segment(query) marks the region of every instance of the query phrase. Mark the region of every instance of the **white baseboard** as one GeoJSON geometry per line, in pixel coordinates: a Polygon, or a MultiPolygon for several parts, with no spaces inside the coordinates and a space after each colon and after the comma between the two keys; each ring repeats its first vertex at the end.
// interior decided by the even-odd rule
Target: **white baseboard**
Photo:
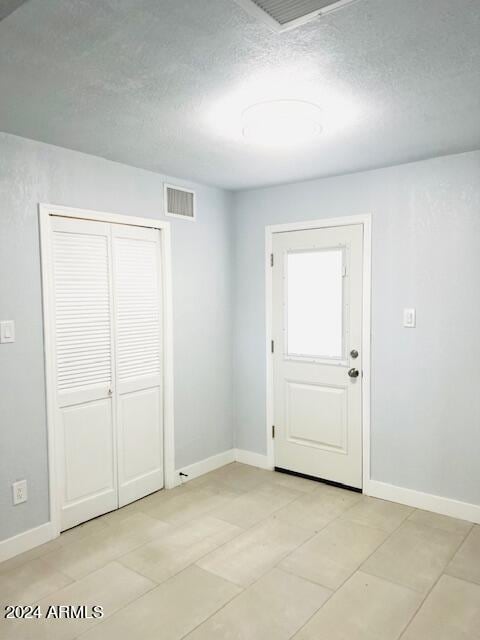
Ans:
{"type": "Polygon", "coordinates": [[[54,530],[51,521],[44,524],[26,531],[4,540],[0,542],[0,562],[5,561],[15,556],[30,550],[37,546],[41,545],[55,538],[54,530]]]}
{"type": "Polygon", "coordinates": [[[239,449],[235,449],[235,460],[241,463],[257,467],[264,469],[272,469],[272,468],[268,461],[268,456],[245,450],[239,449]]]}
{"type": "MultiPolygon", "coordinates": [[[[371,479],[363,490],[366,495],[402,504],[456,518],[480,524],[480,506],[392,485],[371,479]]],[[[182,472],[188,475],[185,481],[191,480],[235,461],[264,469],[271,469],[266,455],[240,449],[231,449],[210,457],[176,471],[176,478],[177,484],[181,484],[179,473],[182,472]]],[[[49,522],[0,542],[0,563],[19,554],[26,552],[55,538],[53,523],[49,522]]]]}
{"type": "Polygon", "coordinates": [[[230,449],[185,467],[176,470],[176,487],[183,482],[187,482],[198,477],[235,461],[235,449],[230,449]],[[181,477],[179,473],[184,473],[187,477],[181,477]]]}
{"type": "Polygon", "coordinates": [[[231,449],[176,470],[176,486],[198,477],[235,461],[264,469],[271,469],[266,455],[240,449],[231,449]],[[184,473],[187,477],[180,477],[180,473],[184,473]]]}
{"type": "Polygon", "coordinates": [[[480,524],[480,505],[477,505],[414,490],[400,487],[374,480],[370,480],[364,489],[364,493],[370,496],[398,503],[467,521],[480,524]]]}
{"type": "MultiPolygon", "coordinates": [[[[363,488],[366,495],[398,503],[475,523],[480,524],[480,505],[473,504],[397,486],[369,479],[367,486],[363,488]]],[[[264,469],[272,469],[267,456],[245,450],[235,449],[235,460],[244,464],[255,466],[264,469]]]]}

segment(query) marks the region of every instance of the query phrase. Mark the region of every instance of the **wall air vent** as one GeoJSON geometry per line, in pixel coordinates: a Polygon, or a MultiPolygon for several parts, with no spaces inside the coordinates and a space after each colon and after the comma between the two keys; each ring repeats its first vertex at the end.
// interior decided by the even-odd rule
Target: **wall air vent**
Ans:
{"type": "Polygon", "coordinates": [[[327,13],[336,10],[358,0],[236,0],[237,3],[244,8],[252,15],[260,19],[275,31],[280,32],[299,26],[327,13]]]}
{"type": "Polygon", "coordinates": [[[177,186],[165,184],[164,189],[165,215],[195,221],[195,195],[194,191],[177,186]]]}

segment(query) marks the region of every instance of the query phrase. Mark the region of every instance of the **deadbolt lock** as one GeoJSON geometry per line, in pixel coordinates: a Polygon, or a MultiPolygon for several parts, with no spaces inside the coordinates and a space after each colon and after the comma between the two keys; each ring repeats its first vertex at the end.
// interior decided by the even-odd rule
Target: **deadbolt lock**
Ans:
{"type": "Polygon", "coordinates": [[[350,356],[354,359],[358,357],[359,353],[356,349],[354,349],[350,351],[350,356]]]}

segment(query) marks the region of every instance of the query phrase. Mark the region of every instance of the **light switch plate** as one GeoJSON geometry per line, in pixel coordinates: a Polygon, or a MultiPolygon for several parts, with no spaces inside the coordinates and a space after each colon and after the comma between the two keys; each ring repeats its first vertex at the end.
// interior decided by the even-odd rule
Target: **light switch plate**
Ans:
{"type": "Polygon", "coordinates": [[[7,343],[11,343],[15,342],[15,325],[13,320],[6,320],[4,321],[0,321],[0,344],[7,343]]]}
{"type": "Polygon", "coordinates": [[[403,326],[407,328],[415,328],[416,324],[416,310],[413,308],[405,308],[403,314],[403,326]]]}

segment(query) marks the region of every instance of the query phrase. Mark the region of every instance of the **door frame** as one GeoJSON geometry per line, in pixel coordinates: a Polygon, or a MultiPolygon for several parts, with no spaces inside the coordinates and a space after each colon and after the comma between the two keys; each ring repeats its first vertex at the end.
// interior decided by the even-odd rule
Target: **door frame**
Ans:
{"type": "Polygon", "coordinates": [[[55,367],[54,349],[55,341],[53,322],[53,269],[51,247],[52,238],[50,221],[52,217],[63,217],[158,229],[160,233],[163,303],[163,390],[164,484],[166,489],[176,487],[174,451],[174,424],[173,327],[171,249],[171,234],[169,222],[146,218],[40,203],[39,208],[40,244],[45,370],[46,378],[46,407],[47,429],[50,520],[54,537],[60,535],[60,502],[58,494],[57,459],[58,453],[55,446],[56,416],[55,367]]]}
{"type": "Polygon", "coordinates": [[[371,234],[372,218],[371,214],[358,215],[319,219],[292,223],[269,225],[265,227],[265,295],[266,361],[266,427],[267,461],[268,467],[273,469],[275,465],[274,450],[274,439],[272,435],[272,427],[274,421],[273,357],[271,351],[271,343],[273,335],[273,278],[271,264],[271,256],[273,249],[273,240],[274,234],[292,231],[308,230],[355,225],[363,225],[363,280],[362,303],[362,342],[361,346],[363,357],[362,404],[362,489],[364,493],[368,493],[370,478],[370,445],[371,387],[371,234]]]}

